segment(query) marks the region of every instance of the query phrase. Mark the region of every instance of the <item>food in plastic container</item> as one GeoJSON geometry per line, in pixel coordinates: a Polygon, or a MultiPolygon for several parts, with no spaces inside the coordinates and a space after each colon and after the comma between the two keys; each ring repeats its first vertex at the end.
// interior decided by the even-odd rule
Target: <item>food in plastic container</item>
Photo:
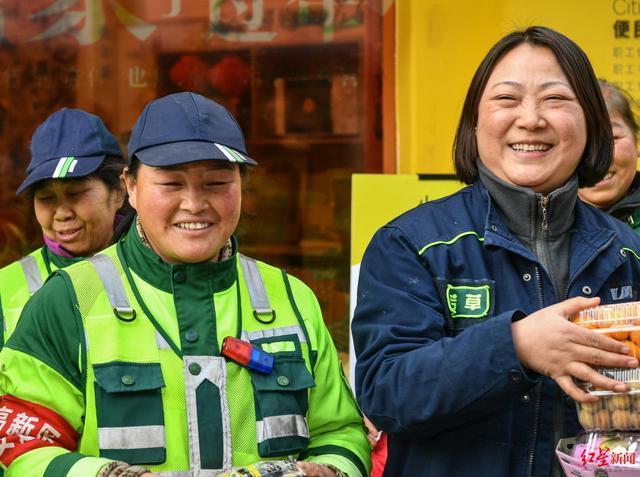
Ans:
{"type": "Polygon", "coordinates": [[[610,337],[626,344],[630,349],[630,355],[640,359],[640,302],[630,302],[620,304],[602,305],[579,312],[572,320],[574,323],[610,337]]]}
{"type": "MultiPolygon", "coordinates": [[[[581,424],[587,431],[640,430],[640,368],[631,369],[613,368],[595,368],[601,374],[626,383],[631,390],[626,393],[617,393],[596,388],[592,384],[578,381],[578,386],[588,393],[599,396],[599,401],[594,403],[577,403],[578,417],[581,424]]],[[[625,303],[599,306],[582,311],[571,319],[574,323],[622,342],[630,348],[630,355],[640,359],[640,302],[625,303]]]]}
{"type": "Polygon", "coordinates": [[[597,368],[598,372],[617,380],[625,382],[630,386],[631,390],[626,393],[617,393],[606,390],[599,390],[589,383],[577,382],[578,386],[585,391],[599,397],[598,402],[582,403],[577,403],[578,417],[581,424],[587,431],[640,430],[640,368],[630,369],[597,368]]]}

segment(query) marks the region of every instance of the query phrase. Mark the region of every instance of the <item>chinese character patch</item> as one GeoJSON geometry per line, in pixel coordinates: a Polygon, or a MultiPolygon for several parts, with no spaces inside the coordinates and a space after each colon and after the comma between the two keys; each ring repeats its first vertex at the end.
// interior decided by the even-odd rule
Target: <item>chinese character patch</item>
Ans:
{"type": "Polygon", "coordinates": [[[489,285],[473,286],[466,286],[464,285],[456,286],[448,284],[446,290],[446,299],[451,318],[482,318],[488,316],[491,302],[490,291],[489,285]]]}

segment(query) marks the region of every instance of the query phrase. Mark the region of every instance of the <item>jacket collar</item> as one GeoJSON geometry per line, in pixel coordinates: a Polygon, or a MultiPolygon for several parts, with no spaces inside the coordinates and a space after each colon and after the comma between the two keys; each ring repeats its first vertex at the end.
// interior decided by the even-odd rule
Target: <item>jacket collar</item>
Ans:
{"type": "Polygon", "coordinates": [[[84,260],[84,257],[64,257],[56,254],[50,249],[46,245],[42,247],[42,255],[45,261],[47,267],[51,272],[51,268],[50,264],[52,264],[58,269],[64,268],[74,263],[84,260]]]}
{"type": "MultiPolygon", "coordinates": [[[[612,270],[619,266],[623,259],[618,250],[609,246],[615,242],[616,234],[609,221],[613,220],[603,212],[577,199],[574,210],[574,219],[570,229],[571,237],[571,253],[569,274],[570,280],[581,270],[594,260],[597,255],[607,249],[610,259],[601,261],[607,270],[612,270]]],[[[498,211],[487,189],[479,179],[473,186],[473,191],[479,204],[483,204],[482,208],[486,211],[484,227],[484,247],[500,247],[522,256],[533,262],[538,262],[536,256],[519,241],[508,229],[501,215],[498,211]]]]}
{"type": "Polygon", "coordinates": [[[150,248],[144,245],[137,231],[135,220],[123,240],[118,245],[125,262],[135,273],[151,285],[171,294],[175,283],[194,287],[207,286],[214,292],[228,289],[235,281],[237,277],[236,261],[237,257],[237,241],[232,236],[233,254],[229,259],[218,262],[207,262],[195,264],[169,264],[165,262],[150,248]],[[185,279],[179,281],[175,280],[176,275],[185,279]]]}
{"type": "Polygon", "coordinates": [[[576,176],[572,176],[566,184],[545,196],[530,189],[506,183],[491,172],[482,162],[478,161],[478,168],[480,179],[487,189],[507,228],[525,244],[529,246],[539,234],[541,229],[543,219],[541,202],[546,199],[546,220],[548,229],[547,236],[552,239],[568,234],[574,221],[574,210],[577,199],[578,181],[576,176]]]}

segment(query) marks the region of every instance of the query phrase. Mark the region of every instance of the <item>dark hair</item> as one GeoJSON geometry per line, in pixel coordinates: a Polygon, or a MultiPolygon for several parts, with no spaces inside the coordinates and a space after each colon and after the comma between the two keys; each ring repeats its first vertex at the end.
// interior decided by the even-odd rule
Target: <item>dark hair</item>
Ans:
{"type": "Polygon", "coordinates": [[[125,158],[114,156],[108,156],[98,169],[93,173],[87,177],[91,177],[102,180],[110,190],[119,191],[124,191],[124,198],[122,206],[117,210],[114,225],[114,234],[111,242],[115,244],[127,232],[135,216],[135,211],[129,204],[121,177],[122,173],[129,161],[125,158]]]}
{"type": "Polygon", "coordinates": [[[515,31],[505,36],[492,47],[479,65],[468,89],[453,146],[453,157],[457,178],[468,184],[475,182],[478,176],[477,164],[478,152],[475,130],[477,124],[479,103],[489,78],[498,62],[511,50],[524,43],[548,48],[554,55],[569,82],[584,113],[586,124],[587,143],[577,170],[580,188],[594,185],[606,175],[613,157],[613,138],[606,106],[591,65],[586,55],[578,45],[562,34],[546,27],[532,26],[523,31],[515,31]]]}
{"type": "Polygon", "coordinates": [[[597,79],[609,113],[615,112],[621,117],[632,133],[635,140],[637,140],[639,127],[634,113],[634,109],[638,111],[639,105],[627,92],[617,85],[606,80],[602,79],[597,79]]]}

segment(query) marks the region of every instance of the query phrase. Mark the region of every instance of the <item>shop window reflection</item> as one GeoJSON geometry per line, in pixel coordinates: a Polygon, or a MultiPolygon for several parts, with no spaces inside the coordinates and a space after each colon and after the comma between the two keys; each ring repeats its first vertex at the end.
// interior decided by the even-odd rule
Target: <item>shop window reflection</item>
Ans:
{"type": "Polygon", "coordinates": [[[19,2],[15,0],[0,3],[0,170],[0,266],[10,262],[41,244],[39,228],[35,226],[28,201],[13,196],[29,161],[28,141],[36,125],[59,107],[80,107],[101,116],[125,147],[131,125],[148,100],[173,92],[191,90],[218,100],[233,112],[246,134],[249,152],[261,165],[249,174],[244,197],[244,214],[237,233],[244,253],[280,266],[307,282],[315,291],[339,350],[347,350],[351,173],[381,171],[380,80],[381,0],[214,0],[198,2],[175,0],[95,0],[19,2]]]}

